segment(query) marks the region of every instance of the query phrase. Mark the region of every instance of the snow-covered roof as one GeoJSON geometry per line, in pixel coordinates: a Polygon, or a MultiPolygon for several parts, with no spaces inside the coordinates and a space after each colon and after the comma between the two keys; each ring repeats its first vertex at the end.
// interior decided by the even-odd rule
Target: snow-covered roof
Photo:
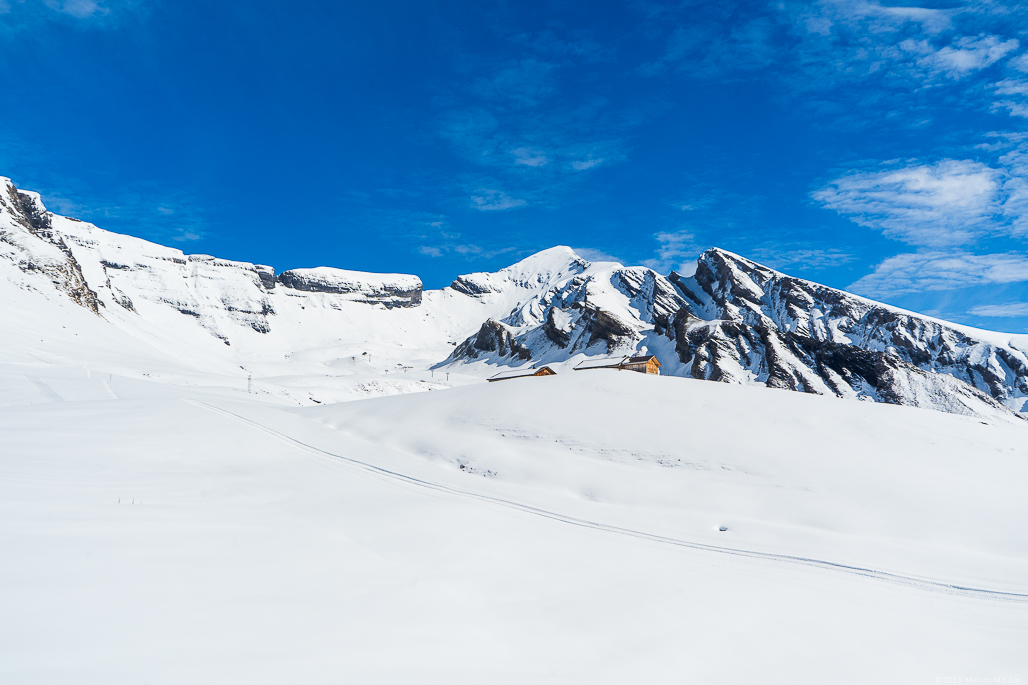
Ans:
{"type": "Polygon", "coordinates": [[[638,355],[634,356],[611,357],[595,359],[586,359],[578,364],[573,368],[577,370],[603,368],[619,368],[626,365],[644,364],[652,360],[656,361],[658,366],[661,366],[655,355],[638,355]]]}
{"type": "Polygon", "coordinates": [[[655,361],[659,367],[660,363],[655,355],[640,355],[638,356],[631,356],[626,358],[622,363],[625,364],[640,364],[647,363],[651,360],[655,361]]]}
{"type": "Polygon", "coordinates": [[[618,368],[628,357],[612,357],[596,359],[585,359],[574,367],[575,370],[602,368],[618,368]]]}
{"type": "Polygon", "coordinates": [[[502,371],[486,379],[492,381],[503,380],[522,377],[527,377],[539,375],[541,371],[547,371],[551,374],[555,374],[552,368],[548,366],[538,367],[522,368],[505,371],[502,371]]]}

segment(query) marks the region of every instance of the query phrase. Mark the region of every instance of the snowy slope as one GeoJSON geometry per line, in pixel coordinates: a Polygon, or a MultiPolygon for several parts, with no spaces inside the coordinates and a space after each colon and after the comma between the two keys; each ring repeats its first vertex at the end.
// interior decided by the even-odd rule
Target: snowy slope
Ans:
{"type": "Polygon", "coordinates": [[[326,682],[498,683],[747,682],[932,682],[942,674],[1016,675],[1028,667],[1023,647],[1028,629],[1028,514],[1021,492],[1028,465],[1024,425],[977,421],[919,409],[823,399],[753,387],[598,371],[284,411],[239,392],[233,402],[211,389],[178,387],[183,399],[133,399],[167,386],[114,379],[115,399],[13,407],[0,412],[0,548],[0,681],[23,683],[237,683],[326,682]]]}
{"type": "MultiPolygon", "coordinates": [[[[494,274],[465,275],[443,290],[422,291],[417,277],[319,268],[277,274],[269,267],[192,255],[49,214],[35,196],[8,187],[0,196],[0,570],[0,683],[543,682],[936,682],[940,677],[1016,677],[1028,669],[1028,512],[1022,492],[1028,473],[1028,425],[998,401],[1016,401],[1023,339],[961,328],[797,281],[722,252],[705,254],[711,278],[666,278],[648,269],[584,261],[567,248],[550,249],[494,274]],[[816,397],[773,379],[824,379],[822,367],[855,373],[880,363],[898,400],[975,416],[816,397]],[[670,373],[731,380],[721,383],[599,370],[572,373],[562,364],[635,350],[656,351],[670,373]],[[524,365],[552,359],[559,375],[483,383],[498,366],[524,365]],[[1008,373],[995,400],[978,367],[1008,373]]],[[[869,382],[864,396],[892,402],[869,382]]]]}
{"type": "MultiPolygon", "coordinates": [[[[26,325],[45,331],[32,353],[45,355],[69,324],[67,302],[77,303],[105,326],[84,325],[76,344],[103,347],[116,338],[150,350],[155,360],[177,366],[182,374],[161,373],[150,358],[133,365],[115,364],[114,372],[178,383],[188,374],[220,374],[238,388],[252,374],[259,389],[296,402],[331,401],[439,387],[428,367],[447,356],[455,344],[498,310],[448,289],[424,294],[417,276],[363,273],[329,268],[291,270],[276,276],[272,267],[194,255],[46,212],[36,194],[21,192],[6,180],[0,200],[0,286],[8,320],[20,322],[1,333],[20,340],[26,325]],[[412,379],[410,366],[425,372],[412,379]]],[[[71,316],[76,326],[83,326],[83,317],[71,316]]]]}

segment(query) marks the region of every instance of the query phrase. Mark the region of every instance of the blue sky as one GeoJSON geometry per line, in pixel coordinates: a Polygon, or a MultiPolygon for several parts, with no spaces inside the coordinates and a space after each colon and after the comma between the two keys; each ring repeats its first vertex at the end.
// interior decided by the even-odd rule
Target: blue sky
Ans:
{"type": "Polygon", "coordinates": [[[430,288],[444,285],[461,272],[496,269],[553,244],[570,244],[588,258],[613,258],[662,270],[686,268],[702,248],[720,246],[793,274],[912,309],[986,328],[1028,333],[1028,6],[1013,2],[602,2],[314,2],[103,0],[0,0],[1,87],[0,174],[41,193],[50,208],[114,230],[199,252],[286,268],[321,265],[419,274],[430,288]]]}

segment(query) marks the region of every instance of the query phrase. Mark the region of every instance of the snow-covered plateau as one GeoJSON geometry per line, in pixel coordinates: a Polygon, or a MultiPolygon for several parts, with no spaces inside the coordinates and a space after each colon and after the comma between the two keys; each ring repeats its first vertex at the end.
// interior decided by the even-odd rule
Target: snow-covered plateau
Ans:
{"type": "Polygon", "coordinates": [[[363,273],[325,267],[287,270],[183,252],[47,212],[38,197],[3,180],[0,203],[0,683],[447,683],[1028,682],[1028,337],[976,330],[897,309],[777,272],[720,249],[703,253],[692,276],[583,260],[567,247],[546,250],[498,272],[463,275],[442,290],[425,290],[416,275],[363,273]],[[661,376],[606,369],[572,371],[581,361],[656,354],[661,376]],[[484,382],[498,371],[544,365],[557,375],[484,382]]]}

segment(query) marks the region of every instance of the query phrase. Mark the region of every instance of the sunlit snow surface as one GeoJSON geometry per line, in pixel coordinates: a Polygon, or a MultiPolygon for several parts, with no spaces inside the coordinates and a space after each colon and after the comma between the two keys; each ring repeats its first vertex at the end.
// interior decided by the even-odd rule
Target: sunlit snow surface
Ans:
{"type": "MultiPolygon", "coordinates": [[[[251,683],[796,682],[933,682],[942,677],[1023,677],[1028,670],[1028,431],[1021,421],[987,421],[911,408],[830,399],[777,390],[601,370],[515,380],[306,408],[279,393],[246,393],[245,373],[214,361],[208,373],[184,366],[69,302],[27,300],[8,288],[7,309],[19,324],[0,330],[0,551],[0,683],[251,683]]],[[[421,368],[405,382],[447,383],[421,368]]],[[[382,372],[365,382],[392,382],[382,372]]]]}
{"type": "MultiPolygon", "coordinates": [[[[452,289],[426,292],[420,307],[389,309],[319,292],[261,291],[255,270],[65,224],[72,251],[97,250],[108,265],[94,275],[103,318],[52,286],[66,253],[32,243],[34,263],[51,270],[7,268],[0,294],[0,683],[621,683],[968,682],[963,679],[1028,678],[1028,424],[1007,411],[974,417],[746,386],[600,369],[484,384],[495,368],[485,360],[439,365],[489,317],[508,317],[518,326],[540,322],[539,292],[556,300],[601,283],[610,265],[578,263],[566,247],[547,251],[497,273],[464,276],[472,297],[452,289]],[[270,333],[259,328],[265,299],[275,308],[270,333]]],[[[602,287],[584,294],[613,311],[632,304],[602,287]]],[[[675,351],[654,334],[646,342],[672,368],[675,351]]],[[[10,242],[0,257],[27,253],[10,242]]]]}

